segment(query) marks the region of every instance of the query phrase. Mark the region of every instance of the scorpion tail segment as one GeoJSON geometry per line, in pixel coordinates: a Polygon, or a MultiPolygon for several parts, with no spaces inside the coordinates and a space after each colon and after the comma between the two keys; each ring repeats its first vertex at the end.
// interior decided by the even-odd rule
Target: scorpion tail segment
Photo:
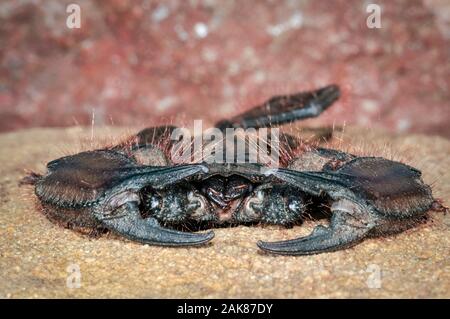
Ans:
{"type": "Polygon", "coordinates": [[[200,245],[208,242],[215,236],[212,231],[205,233],[189,233],[172,230],[161,227],[156,219],[150,217],[143,219],[139,211],[139,205],[137,201],[126,202],[126,203],[118,208],[112,216],[105,216],[101,213],[94,213],[98,219],[100,219],[103,225],[112,231],[121,235],[131,240],[151,245],[168,246],[185,246],[200,245]]]}
{"type": "Polygon", "coordinates": [[[219,121],[215,126],[223,130],[227,128],[253,128],[270,127],[293,122],[299,120],[318,116],[331,105],[340,97],[340,88],[336,85],[330,85],[314,91],[302,92],[292,95],[276,96],[270,99],[263,104],[255,107],[250,110],[228,120],[219,121]]]}
{"type": "Polygon", "coordinates": [[[344,212],[334,212],[329,228],[321,225],[316,226],[311,234],[307,236],[291,240],[272,242],[266,242],[260,241],[257,243],[258,247],[267,252],[285,255],[308,255],[334,251],[350,247],[358,243],[366,237],[370,231],[370,227],[360,227],[349,223],[349,216],[344,212]]]}

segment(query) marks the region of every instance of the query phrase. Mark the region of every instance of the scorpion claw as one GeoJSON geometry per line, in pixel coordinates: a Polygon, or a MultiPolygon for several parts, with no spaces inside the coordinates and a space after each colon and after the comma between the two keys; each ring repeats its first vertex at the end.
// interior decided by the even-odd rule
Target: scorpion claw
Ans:
{"type": "Polygon", "coordinates": [[[325,227],[321,225],[317,226],[310,235],[291,240],[272,242],[266,242],[260,241],[257,243],[258,247],[265,251],[277,254],[290,255],[308,255],[337,250],[350,247],[356,244],[366,236],[370,230],[370,227],[357,227],[346,223],[345,220],[345,213],[341,212],[335,212],[332,218],[330,227],[325,227]]]}
{"type": "Polygon", "coordinates": [[[138,202],[132,201],[124,204],[121,208],[123,213],[114,218],[102,218],[102,223],[109,229],[129,239],[140,242],[153,245],[170,246],[178,246],[199,245],[209,242],[214,236],[214,232],[211,231],[206,233],[190,233],[173,230],[161,227],[157,220],[151,217],[144,219],[140,215],[138,202]]]}

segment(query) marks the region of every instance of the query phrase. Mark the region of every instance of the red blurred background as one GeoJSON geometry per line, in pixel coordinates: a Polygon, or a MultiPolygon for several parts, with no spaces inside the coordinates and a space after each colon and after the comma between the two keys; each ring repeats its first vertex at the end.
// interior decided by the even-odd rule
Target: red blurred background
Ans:
{"type": "Polygon", "coordinates": [[[150,125],[163,122],[180,122],[202,118],[214,120],[235,114],[276,94],[291,93],[332,83],[338,83],[343,91],[342,99],[319,120],[318,124],[351,123],[369,127],[383,127],[395,132],[419,132],[450,137],[450,45],[450,0],[359,1],[296,0],[278,1],[263,1],[175,0],[171,1],[31,0],[1,0],[0,8],[0,131],[39,126],[90,125],[93,111],[96,124],[133,125],[150,125]],[[66,7],[71,2],[81,7],[81,29],[71,29],[66,26],[66,7]],[[381,28],[369,29],[366,24],[368,3],[381,5],[381,28]]]}

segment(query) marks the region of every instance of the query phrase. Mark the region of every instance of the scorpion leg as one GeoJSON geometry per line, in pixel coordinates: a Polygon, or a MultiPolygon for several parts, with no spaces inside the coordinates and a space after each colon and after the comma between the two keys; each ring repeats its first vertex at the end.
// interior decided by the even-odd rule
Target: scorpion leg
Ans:
{"type": "Polygon", "coordinates": [[[167,126],[152,127],[146,128],[137,133],[136,138],[137,136],[137,143],[142,145],[143,144],[158,144],[161,138],[162,139],[168,139],[172,133],[177,127],[169,125],[165,125],[167,126]]]}
{"type": "Polygon", "coordinates": [[[169,156],[173,142],[171,139],[171,134],[177,128],[174,126],[160,126],[158,127],[151,127],[143,129],[134,136],[114,147],[112,150],[127,154],[135,159],[139,163],[145,165],[161,166],[168,165],[171,163],[169,156]]]}
{"type": "Polygon", "coordinates": [[[165,141],[169,139],[172,133],[177,127],[169,125],[164,125],[166,126],[150,127],[143,129],[129,139],[121,143],[113,148],[115,150],[121,150],[127,147],[131,147],[135,149],[146,146],[151,145],[158,145],[162,140],[165,141]]]}

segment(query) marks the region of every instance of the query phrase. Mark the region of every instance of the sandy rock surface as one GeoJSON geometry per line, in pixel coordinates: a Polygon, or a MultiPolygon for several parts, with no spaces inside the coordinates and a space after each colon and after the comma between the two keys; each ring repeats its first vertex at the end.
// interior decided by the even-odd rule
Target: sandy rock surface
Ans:
{"type": "MultiPolygon", "coordinates": [[[[393,237],[367,240],[353,248],[339,252],[303,257],[275,256],[260,253],[255,244],[258,239],[272,240],[293,238],[310,232],[315,223],[310,221],[290,229],[272,226],[242,227],[217,229],[215,239],[206,247],[177,249],[155,247],[135,243],[109,235],[94,239],[51,224],[36,208],[32,191],[29,187],[19,187],[17,183],[27,169],[43,172],[45,163],[55,158],[89,147],[90,129],[70,128],[66,129],[34,129],[0,135],[0,298],[28,297],[145,297],[214,298],[233,297],[244,298],[273,297],[277,298],[344,297],[450,297],[450,214],[431,213],[432,220],[427,224],[393,237]],[[72,270],[80,269],[80,288],[71,288],[76,281],[72,270]]],[[[413,136],[394,136],[379,132],[347,127],[345,133],[333,139],[332,144],[345,149],[352,148],[402,160],[422,170],[424,180],[433,185],[434,194],[448,205],[450,201],[450,141],[439,137],[413,136]]],[[[98,144],[102,136],[111,139],[136,130],[116,128],[96,129],[93,144],[98,144]]]]}

